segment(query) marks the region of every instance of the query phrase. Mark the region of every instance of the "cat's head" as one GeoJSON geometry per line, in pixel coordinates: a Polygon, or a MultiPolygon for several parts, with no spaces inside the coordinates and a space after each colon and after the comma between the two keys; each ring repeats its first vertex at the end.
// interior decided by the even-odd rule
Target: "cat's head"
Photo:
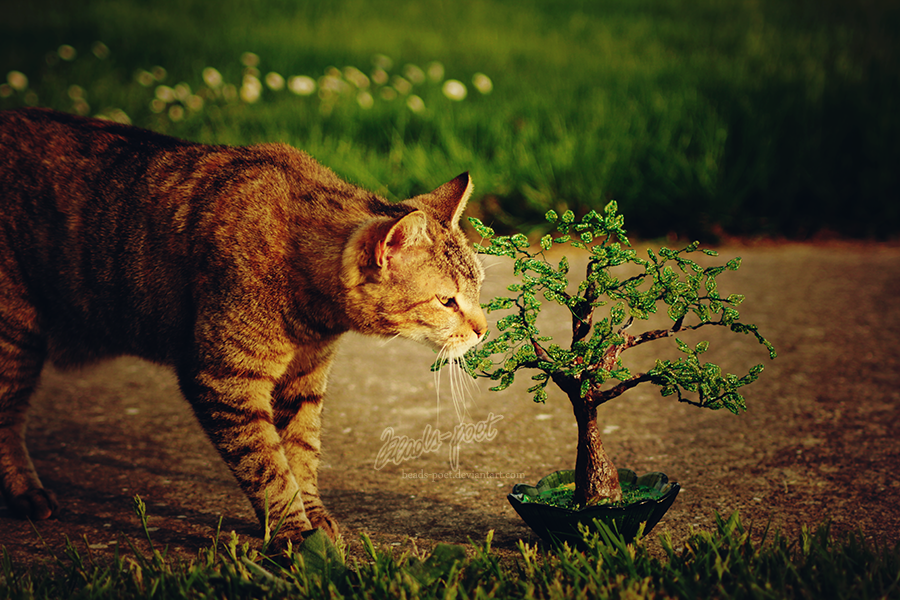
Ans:
{"type": "Polygon", "coordinates": [[[396,217],[376,217],[362,226],[345,250],[344,273],[348,291],[348,314],[360,332],[390,336],[399,335],[432,346],[448,358],[458,357],[480,340],[488,326],[478,299],[484,275],[483,268],[459,226],[459,221],[473,188],[469,176],[465,173],[431,192],[399,203],[412,210],[396,217]]]}

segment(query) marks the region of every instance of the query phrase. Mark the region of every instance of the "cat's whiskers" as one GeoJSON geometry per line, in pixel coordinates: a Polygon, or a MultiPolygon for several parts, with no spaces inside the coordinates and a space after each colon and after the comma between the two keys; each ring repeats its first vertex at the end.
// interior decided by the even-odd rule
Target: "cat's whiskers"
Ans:
{"type": "MultiPolygon", "coordinates": [[[[463,357],[452,356],[449,345],[445,344],[438,352],[437,363],[446,361],[446,366],[449,371],[449,382],[450,394],[458,420],[461,424],[468,415],[466,396],[472,397],[467,373],[462,365],[463,357]]],[[[436,369],[435,374],[435,386],[437,398],[438,422],[440,417],[441,372],[444,369],[436,369]]]]}
{"type": "Polygon", "coordinates": [[[387,344],[401,336],[400,335],[399,333],[389,337],[384,337],[379,339],[379,345],[382,347],[386,346],[387,344]]]}

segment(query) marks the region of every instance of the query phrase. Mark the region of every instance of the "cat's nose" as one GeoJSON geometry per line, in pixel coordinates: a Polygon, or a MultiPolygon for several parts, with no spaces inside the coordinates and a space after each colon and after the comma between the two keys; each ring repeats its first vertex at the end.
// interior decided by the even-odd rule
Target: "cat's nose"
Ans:
{"type": "Polygon", "coordinates": [[[473,330],[479,339],[479,340],[483,337],[487,330],[487,323],[483,313],[471,324],[473,330]]]}

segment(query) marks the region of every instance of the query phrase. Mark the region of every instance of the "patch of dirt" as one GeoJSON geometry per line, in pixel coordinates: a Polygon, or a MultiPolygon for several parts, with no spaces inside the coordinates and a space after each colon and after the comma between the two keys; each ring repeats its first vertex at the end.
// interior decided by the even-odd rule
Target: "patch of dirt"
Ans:
{"type": "MultiPolygon", "coordinates": [[[[829,522],[839,536],[855,530],[882,544],[900,543],[900,479],[900,248],[875,245],[784,245],[722,249],[722,258],[743,255],[741,270],[721,276],[720,291],[744,293],[743,319],[758,324],[780,354],[774,362],[748,337],[701,330],[693,338],[710,340],[712,359],[733,372],[761,361],[767,368],[757,383],[744,390],[749,410],[741,416],[697,409],[659,396],[654,387],[640,386],[601,408],[605,446],[616,464],[641,472],[661,470],[684,486],[678,499],[650,537],[666,532],[678,543],[694,528],[714,528],[714,511],[726,516],[738,509],[745,524],[773,525],[793,537],[801,526],[829,522]]],[[[545,405],[534,405],[526,393],[527,373],[504,393],[489,392],[487,382],[479,382],[469,404],[468,428],[459,429],[463,442],[423,445],[418,456],[396,456],[387,452],[390,439],[454,433],[457,422],[444,372],[439,403],[435,379],[429,370],[433,352],[411,342],[378,340],[350,334],[343,345],[326,401],[323,463],[319,480],[326,503],[342,524],[352,555],[360,555],[359,533],[366,532],[378,543],[426,551],[438,542],[482,541],[494,529],[494,547],[511,554],[518,540],[538,541],[512,510],[505,497],[515,482],[534,483],[548,472],[573,466],[576,430],[567,399],[555,392],[545,405]]],[[[138,494],[147,503],[154,543],[187,558],[211,543],[221,516],[223,535],[233,530],[243,539],[260,544],[253,512],[181,397],[170,371],[137,360],[121,359],[79,372],[46,371],[34,401],[28,443],[45,485],[56,492],[64,508],[58,519],[32,524],[18,520],[0,503],[0,542],[18,564],[49,560],[51,553],[61,556],[65,537],[85,553],[106,554],[129,540],[143,548],[139,522],[132,512],[132,498],[138,494]]],[[[490,267],[482,299],[504,292],[508,270],[502,264],[490,267]]],[[[564,340],[569,324],[565,313],[550,313],[544,328],[564,340]]],[[[674,344],[665,340],[636,349],[638,366],[674,344]]]]}

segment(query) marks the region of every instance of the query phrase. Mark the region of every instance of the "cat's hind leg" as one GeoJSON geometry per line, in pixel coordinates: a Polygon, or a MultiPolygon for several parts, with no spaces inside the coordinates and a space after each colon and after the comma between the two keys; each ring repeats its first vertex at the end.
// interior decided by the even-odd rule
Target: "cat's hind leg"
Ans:
{"type": "MultiPolygon", "coordinates": [[[[25,445],[26,415],[30,398],[38,381],[46,353],[46,341],[36,330],[36,318],[31,309],[21,301],[10,298],[8,289],[0,293],[0,489],[8,505],[17,515],[36,520],[49,519],[59,508],[54,494],[43,487],[25,445]]],[[[0,275],[0,284],[8,283],[0,275]]]]}

